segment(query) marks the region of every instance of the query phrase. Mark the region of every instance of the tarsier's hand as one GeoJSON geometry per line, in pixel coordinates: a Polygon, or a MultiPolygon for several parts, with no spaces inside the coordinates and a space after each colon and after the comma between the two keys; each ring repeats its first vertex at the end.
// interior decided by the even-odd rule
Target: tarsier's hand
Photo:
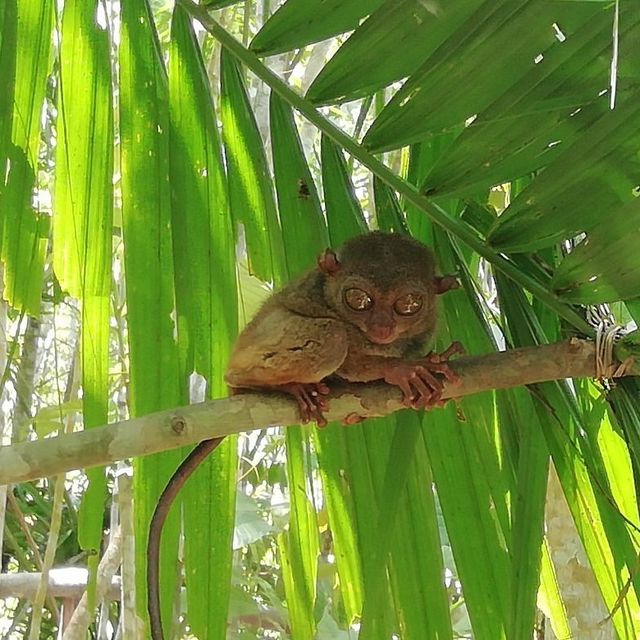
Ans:
{"type": "Polygon", "coordinates": [[[442,354],[432,353],[420,360],[411,362],[395,362],[389,366],[384,378],[387,383],[397,386],[402,390],[404,404],[415,409],[428,408],[445,405],[441,397],[443,390],[443,380],[455,384],[459,379],[449,366],[448,361],[454,354],[464,354],[464,349],[459,342],[454,342],[442,354]],[[438,378],[435,374],[439,374],[438,378]]]}
{"type": "Polygon", "coordinates": [[[321,382],[319,383],[293,383],[282,385],[276,388],[293,396],[298,403],[302,423],[305,424],[313,420],[320,427],[327,426],[327,421],[323,413],[329,409],[329,403],[326,397],[330,391],[329,387],[325,383],[321,382]]]}

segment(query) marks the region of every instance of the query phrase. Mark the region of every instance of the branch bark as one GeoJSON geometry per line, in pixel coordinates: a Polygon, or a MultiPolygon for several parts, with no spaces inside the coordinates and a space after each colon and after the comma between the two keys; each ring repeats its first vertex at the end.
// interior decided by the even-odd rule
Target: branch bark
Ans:
{"type": "MultiPolygon", "coordinates": [[[[246,394],[169,410],[76,433],[0,447],[0,485],[54,475],[75,469],[103,465],[126,458],[151,454],[196,443],[203,440],[263,428],[270,425],[291,425],[299,422],[296,403],[285,396],[275,394],[246,394]]],[[[487,390],[513,387],[566,378],[594,377],[595,373],[595,345],[591,342],[574,338],[565,342],[493,353],[482,356],[461,358],[452,362],[452,369],[462,378],[458,385],[445,385],[444,398],[461,397],[487,390]]],[[[332,387],[331,408],[327,415],[329,421],[341,420],[346,416],[354,413],[366,418],[384,416],[403,408],[400,390],[382,383],[370,384],[346,384],[332,387]]]]}

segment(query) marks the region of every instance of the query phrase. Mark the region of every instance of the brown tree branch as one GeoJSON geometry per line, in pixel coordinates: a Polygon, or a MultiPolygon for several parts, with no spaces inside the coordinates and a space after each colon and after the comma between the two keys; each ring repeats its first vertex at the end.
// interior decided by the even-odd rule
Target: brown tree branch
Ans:
{"type": "MultiPolygon", "coordinates": [[[[291,425],[299,422],[296,403],[281,394],[246,394],[229,398],[177,408],[80,432],[0,448],[0,485],[59,474],[70,470],[108,464],[125,458],[146,455],[199,442],[203,440],[263,428],[269,425],[291,425]]],[[[595,348],[592,342],[573,338],[566,342],[494,353],[482,356],[461,358],[452,362],[452,367],[461,379],[459,385],[446,385],[443,397],[461,397],[486,390],[507,388],[566,378],[594,377],[595,373],[595,348]]],[[[400,390],[382,383],[341,385],[332,389],[330,411],[326,413],[328,420],[341,420],[350,413],[372,418],[387,415],[402,408],[400,390]]]]}

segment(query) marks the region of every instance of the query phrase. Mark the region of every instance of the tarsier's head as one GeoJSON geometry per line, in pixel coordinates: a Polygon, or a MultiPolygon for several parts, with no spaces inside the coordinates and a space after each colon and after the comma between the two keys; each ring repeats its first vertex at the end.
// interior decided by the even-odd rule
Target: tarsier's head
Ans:
{"type": "Polygon", "coordinates": [[[435,296],[459,285],[452,276],[437,276],[435,259],[430,249],[408,236],[392,233],[375,232],[350,239],[337,253],[327,249],[318,260],[319,268],[327,275],[325,289],[328,302],[343,318],[360,329],[371,342],[378,344],[389,344],[403,337],[409,337],[433,331],[436,317],[435,296]]]}

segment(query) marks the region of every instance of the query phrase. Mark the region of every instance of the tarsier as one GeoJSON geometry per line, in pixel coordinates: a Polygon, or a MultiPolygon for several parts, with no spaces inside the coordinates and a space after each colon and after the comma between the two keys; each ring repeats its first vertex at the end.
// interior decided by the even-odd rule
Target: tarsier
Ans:
{"type": "MultiPolygon", "coordinates": [[[[319,426],[325,425],[332,379],[361,382],[383,380],[400,388],[405,405],[418,409],[442,405],[443,380],[457,381],[447,362],[451,355],[462,352],[461,344],[453,343],[443,354],[425,353],[436,329],[437,312],[436,296],[459,286],[454,277],[438,275],[434,256],[430,249],[408,236],[391,233],[376,232],[352,238],[337,252],[328,249],[318,259],[317,266],[270,297],[237,339],[225,378],[232,393],[259,390],[279,391],[295,397],[302,422],[316,421],[319,426]]],[[[160,499],[151,524],[148,553],[149,611],[153,640],[161,640],[157,574],[159,543],[162,524],[172,500],[201,460],[221,442],[221,437],[200,443],[175,473],[160,499]]]]}

